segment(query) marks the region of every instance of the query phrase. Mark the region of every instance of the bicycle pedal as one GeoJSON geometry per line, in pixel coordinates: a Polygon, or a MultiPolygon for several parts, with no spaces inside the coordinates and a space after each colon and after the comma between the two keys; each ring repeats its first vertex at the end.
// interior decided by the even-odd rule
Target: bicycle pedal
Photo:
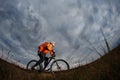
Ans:
{"type": "Polygon", "coordinates": [[[39,70],[37,71],[40,73],[43,71],[39,70]]]}
{"type": "Polygon", "coordinates": [[[47,71],[50,71],[50,69],[47,69],[47,71]]]}

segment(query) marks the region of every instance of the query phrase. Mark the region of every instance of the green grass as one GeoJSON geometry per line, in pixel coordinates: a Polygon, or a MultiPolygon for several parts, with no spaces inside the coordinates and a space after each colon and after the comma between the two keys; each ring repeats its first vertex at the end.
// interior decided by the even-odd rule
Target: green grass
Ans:
{"type": "Polygon", "coordinates": [[[18,67],[13,64],[11,64],[5,61],[0,59],[0,80],[120,80],[120,46],[116,48],[109,53],[105,55],[99,59],[95,61],[84,66],[79,67],[74,69],[68,70],[70,71],[57,72],[55,73],[55,77],[53,76],[49,73],[41,73],[41,74],[34,72],[28,71],[24,69],[22,69],[18,67]]]}

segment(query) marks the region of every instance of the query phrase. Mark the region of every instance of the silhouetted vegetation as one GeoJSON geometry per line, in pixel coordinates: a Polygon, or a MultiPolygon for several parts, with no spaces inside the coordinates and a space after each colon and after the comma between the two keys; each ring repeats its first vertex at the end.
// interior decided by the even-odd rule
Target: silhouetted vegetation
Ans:
{"type": "Polygon", "coordinates": [[[100,30],[103,36],[105,43],[105,44],[107,48],[108,52],[110,52],[110,47],[108,42],[102,29],[102,27],[100,30]]]}

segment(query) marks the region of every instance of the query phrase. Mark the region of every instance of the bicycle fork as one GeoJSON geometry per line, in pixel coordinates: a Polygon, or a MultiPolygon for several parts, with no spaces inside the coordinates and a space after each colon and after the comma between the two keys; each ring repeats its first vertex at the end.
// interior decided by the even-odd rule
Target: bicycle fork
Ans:
{"type": "Polygon", "coordinates": [[[59,66],[58,62],[56,62],[57,68],[60,72],[61,71],[61,67],[59,66]]]}

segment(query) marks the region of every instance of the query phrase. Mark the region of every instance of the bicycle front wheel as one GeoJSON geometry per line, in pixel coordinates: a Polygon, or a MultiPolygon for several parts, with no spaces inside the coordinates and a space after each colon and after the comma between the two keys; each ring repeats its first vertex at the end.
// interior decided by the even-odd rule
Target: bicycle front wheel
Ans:
{"type": "Polygon", "coordinates": [[[69,65],[65,60],[60,59],[53,61],[53,62],[50,67],[51,72],[58,71],[62,71],[69,70],[70,69],[69,65]]]}
{"type": "MultiPolygon", "coordinates": [[[[26,69],[31,70],[31,68],[39,61],[35,60],[30,60],[32,61],[29,61],[26,67],[26,69]]],[[[38,65],[34,67],[35,70],[39,70],[40,69],[40,65],[38,65]]]]}

